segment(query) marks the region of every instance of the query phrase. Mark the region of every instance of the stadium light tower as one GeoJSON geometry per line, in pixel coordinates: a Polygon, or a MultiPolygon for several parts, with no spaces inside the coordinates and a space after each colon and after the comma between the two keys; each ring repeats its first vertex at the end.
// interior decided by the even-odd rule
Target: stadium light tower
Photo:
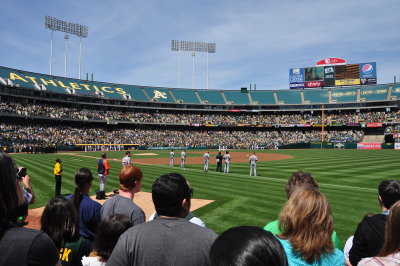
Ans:
{"type": "Polygon", "coordinates": [[[69,38],[68,34],[77,35],[80,39],[79,65],[79,79],[81,79],[81,72],[82,50],[82,38],[86,38],[88,35],[88,27],[83,25],[68,22],[57,19],[50,16],[45,16],[45,28],[51,30],[51,36],[50,59],[50,75],[52,75],[52,68],[53,46],[53,35],[54,31],[58,31],[62,32],[66,34],[64,38],[66,42],[65,59],[65,76],[67,76],[67,43],[69,38]]]}
{"type": "Polygon", "coordinates": [[[208,54],[211,53],[215,53],[216,51],[216,43],[201,42],[187,41],[172,40],[171,43],[171,50],[173,51],[177,51],[178,53],[178,75],[177,73],[178,81],[178,89],[180,86],[180,51],[188,51],[193,52],[192,54],[193,60],[193,88],[194,86],[194,56],[193,56],[194,52],[205,52],[207,53],[207,90],[209,87],[209,75],[208,58],[208,54]]]}

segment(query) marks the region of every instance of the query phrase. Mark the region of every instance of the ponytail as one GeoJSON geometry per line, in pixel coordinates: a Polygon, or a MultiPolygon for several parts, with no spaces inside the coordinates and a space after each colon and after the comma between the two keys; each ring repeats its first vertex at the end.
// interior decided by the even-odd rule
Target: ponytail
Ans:
{"type": "Polygon", "coordinates": [[[86,184],[90,184],[93,180],[93,176],[91,172],[88,168],[81,168],[76,172],[75,177],[75,181],[76,187],[72,198],[73,204],[77,210],[79,210],[80,204],[83,198],[83,189],[86,184]]]}

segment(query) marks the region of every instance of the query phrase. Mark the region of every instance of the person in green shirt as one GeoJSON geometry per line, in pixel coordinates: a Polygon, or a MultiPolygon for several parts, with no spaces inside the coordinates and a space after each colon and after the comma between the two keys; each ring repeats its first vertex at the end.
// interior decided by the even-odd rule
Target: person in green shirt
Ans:
{"type": "MultiPolygon", "coordinates": [[[[289,199],[292,193],[299,187],[307,186],[309,188],[313,189],[318,190],[318,184],[316,180],[312,176],[310,173],[306,173],[302,171],[298,171],[293,173],[291,177],[289,178],[287,183],[285,187],[286,194],[288,199],[289,199]]],[[[278,220],[270,222],[264,226],[264,230],[268,231],[276,235],[280,234],[278,220]]],[[[337,234],[334,230],[332,233],[332,240],[334,247],[343,250],[343,247],[337,234]]]]}
{"type": "Polygon", "coordinates": [[[41,230],[46,233],[53,241],[59,251],[59,256],[62,266],[69,266],[82,265],[81,261],[83,256],[87,256],[91,252],[92,246],[90,241],[79,235],[79,227],[78,214],[71,201],[63,197],[59,196],[50,200],[47,204],[43,212],[41,219],[41,230]]]}

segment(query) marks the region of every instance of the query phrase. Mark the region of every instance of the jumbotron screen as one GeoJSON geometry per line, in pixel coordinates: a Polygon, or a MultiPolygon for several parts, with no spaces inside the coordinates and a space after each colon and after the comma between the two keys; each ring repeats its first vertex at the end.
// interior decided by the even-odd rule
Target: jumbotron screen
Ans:
{"type": "Polygon", "coordinates": [[[299,68],[294,68],[289,70],[289,85],[290,89],[312,88],[325,87],[345,86],[377,84],[377,79],[376,62],[371,62],[369,63],[350,64],[338,65],[333,65],[299,68]]]}

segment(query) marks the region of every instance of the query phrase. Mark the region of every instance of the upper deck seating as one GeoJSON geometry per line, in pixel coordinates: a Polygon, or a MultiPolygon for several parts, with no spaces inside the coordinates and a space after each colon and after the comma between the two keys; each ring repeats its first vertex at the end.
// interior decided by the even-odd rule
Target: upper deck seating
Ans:
{"type": "Polygon", "coordinates": [[[248,94],[246,93],[242,93],[239,91],[223,91],[224,94],[228,103],[237,104],[241,104],[245,105],[250,104],[248,94]]]}

